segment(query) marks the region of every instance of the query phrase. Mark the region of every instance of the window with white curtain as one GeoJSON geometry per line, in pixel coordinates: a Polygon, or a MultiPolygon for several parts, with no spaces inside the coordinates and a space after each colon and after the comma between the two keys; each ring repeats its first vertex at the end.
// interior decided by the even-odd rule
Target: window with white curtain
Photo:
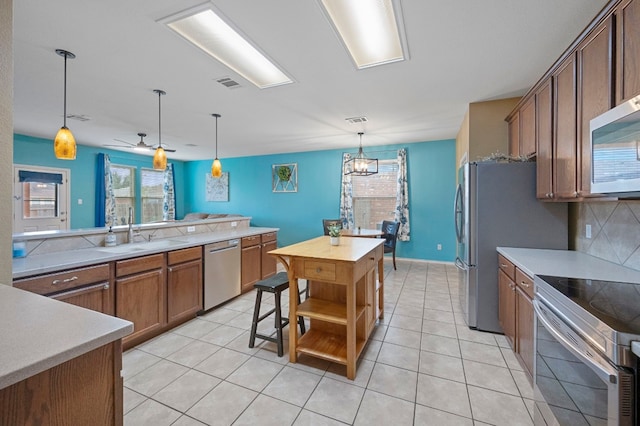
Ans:
{"type": "Polygon", "coordinates": [[[111,173],[113,185],[113,190],[115,198],[116,212],[116,225],[124,225],[128,223],[129,207],[133,208],[135,213],[135,199],[136,195],[135,188],[135,167],[111,164],[111,173]]]}
{"type": "Polygon", "coordinates": [[[142,222],[145,223],[163,221],[164,177],[164,171],[144,168],[141,168],[141,200],[142,222]]]}
{"type": "Polygon", "coordinates": [[[352,182],[353,196],[352,200],[353,204],[354,226],[369,229],[380,229],[383,220],[389,220],[393,221],[396,208],[397,190],[397,180],[398,166],[396,158],[395,159],[379,160],[378,165],[378,173],[370,176],[363,176],[351,175],[352,182]]]}

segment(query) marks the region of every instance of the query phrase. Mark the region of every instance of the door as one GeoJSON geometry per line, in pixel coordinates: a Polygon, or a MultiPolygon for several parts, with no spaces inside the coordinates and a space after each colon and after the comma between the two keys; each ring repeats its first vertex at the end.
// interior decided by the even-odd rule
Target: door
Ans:
{"type": "Polygon", "coordinates": [[[60,169],[32,166],[14,165],[14,208],[13,233],[52,230],[68,230],[70,218],[69,213],[70,185],[69,180],[70,171],[66,169],[60,169]]]}

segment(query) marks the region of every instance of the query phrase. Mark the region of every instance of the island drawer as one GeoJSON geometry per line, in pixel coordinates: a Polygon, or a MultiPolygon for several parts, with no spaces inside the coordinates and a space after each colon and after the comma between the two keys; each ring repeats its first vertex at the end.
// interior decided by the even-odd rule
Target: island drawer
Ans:
{"type": "Polygon", "coordinates": [[[309,279],[321,281],[336,281],[336,263],[325,262],[306,260],[303,267],[304,273],[304,278],[309,279]]]}
{"type": "Polygon", "coordinates": [[[103,282],[109,282],[109,264],[103,264],[88,267],[29,278],[14,281],[13,286],[24,290],[43,295],[48,295],[94,283],[103,282]]]}
{"type": "Polygon", "coordinates": [[[258,245],[261,243],[261,236],[259,235],[253,235],[255,236],[251,236],[243,237],[241,241],[241,247],[243,248],[258,245]]]}
{"type": "Polygon", "coordinates": [[[174,265],[194,260],[202,260],[202,246],[195,247],[187,248],[168,252],[168,265],[174,265]]]}

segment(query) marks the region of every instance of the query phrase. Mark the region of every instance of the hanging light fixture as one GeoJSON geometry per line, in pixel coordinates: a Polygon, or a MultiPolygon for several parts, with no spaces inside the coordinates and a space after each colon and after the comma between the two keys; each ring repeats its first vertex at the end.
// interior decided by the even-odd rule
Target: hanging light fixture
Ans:
{"type": "Polygon", "coordinates": [[[66,99],[67,91],[66,87],[67,79],[67,58],[74,59],[76,56],[72,53],[62,49],[56,49],[55,52],[59,55],[64,57],[64,85],[63,118],[63,125],[57,133],[54,140],[54,152],[57,159],[75,160],[76,156],[76,143],[73,135],[66,125],[67,112],[66,111],[66,99]]]}
{"type": "Polygon", "coordinates": [[[378,173],[378,159],[369,158],[365,156],[362,146],[362,138],[363,132],[358,132],[360,139],[360,143],[358,153],[356,156],[346,162],[346,169],[345,174],[349,175],[350,174],[358,176],[366,176],[376,174],[378,173]]]}
{"type": "Polygon", "coordinates": [[[154,89],[153,91],[158,94],[158,129],[159,127],[158,136],[158,147],[155,152],[153,158],[153,169],[158,170],[165,170],[167,165],[167,156],[165,151],[162,147],[161,138],[161,96],[166,94],[166,92],[162,90],[158,89],[154,89]]]}
{"type": "Polygon", "coordinates": [[[216,118],[216,123],[215,146],[215,158],[212,164],[211,171],[211,176],[218,178],[222,175],[222,166],[220,161],[218,158],[217,148],[218,146],[218,119],[222,115],[215,113],[210,115],[216,118]]]}

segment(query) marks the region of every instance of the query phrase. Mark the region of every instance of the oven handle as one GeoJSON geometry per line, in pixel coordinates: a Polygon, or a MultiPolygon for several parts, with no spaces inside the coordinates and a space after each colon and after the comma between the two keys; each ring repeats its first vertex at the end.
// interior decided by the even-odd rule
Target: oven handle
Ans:
{"type": "Polygon", "coordinates": [[[590,358],[586,356],[571,342],[560,333],[545,317],[540,307],[540,302],[534,298],[533,304],[537,319],[542,322],[548,332],[568,350],[577,357],[584,363],[602,380],[613,384],[617,383],[618,372],[608,364],[590,358]]]}

